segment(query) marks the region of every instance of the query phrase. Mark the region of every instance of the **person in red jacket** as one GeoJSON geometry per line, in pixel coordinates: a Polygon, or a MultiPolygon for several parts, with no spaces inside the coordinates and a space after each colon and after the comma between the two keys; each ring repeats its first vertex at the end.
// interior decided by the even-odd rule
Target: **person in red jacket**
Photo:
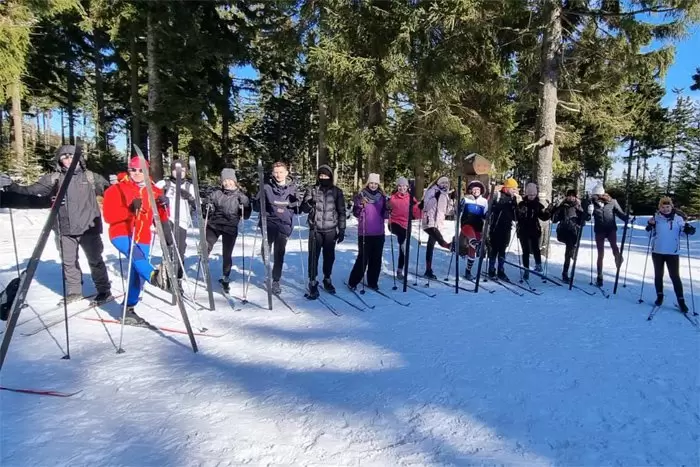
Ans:
{"type": "MultiPolygon", "coordinates": [[[[405,260],[404,243],[406,240],[408,223],[410,200],[409,185],[406,178],[400,177],[397,181],[397,187],[395,192],[390,196],[388,204],[389,216],[389,229],[392,234],[396,235],[399,246],[399,254],[396,275],[397,279],[403,279],[403,273],[405,260]]],[[[418,206],[418,202],[414,197],[413,202],[413,219],[421,219],[422,215],[421,211],[418,206]]]]}
{"type": "MultiPolygon", "coordinates": [[[[103,203],[103,218],[109,226],[109,234],[112,244],[131,261],[131,271],[126,300],[127,310],[125,324],[137,325],[145,323],[134,311],[143,285],[148,282],[164,290],[169,290],[169,284],[164,274],[150,263],[151,226],[154,221],[154,211],[150,205],[145,183],[145,176],[140,167],[139,159],[135,157],[130,160],[127,173],[119,174],[117,183],[111,186],[105,191],[103,203]]],[[[154,195],[156,199],[158,218],[164,228],[164,234],[169,245],[172,245],[172,235],[169,223],[168,199],[161,190],[153,186],[154,195]]]]}

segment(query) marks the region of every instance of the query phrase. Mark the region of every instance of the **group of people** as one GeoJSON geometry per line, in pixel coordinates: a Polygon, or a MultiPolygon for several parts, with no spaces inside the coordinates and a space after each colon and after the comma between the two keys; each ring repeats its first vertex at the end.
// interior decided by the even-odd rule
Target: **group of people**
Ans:
{"type": "MultiPolygon", "coordinates": [[[[371,173],[365,186],[353,197],[352,212],[358,222],[358,254],[346,283],[353,291],[366,277],[365,286],[378,291],[382,265],[386,227],[397,239],[399,247],[396,277],[402,280],[406,259],[405,252],[409,219],[420,219],[419,237],[427,234],[424,277],[437,279],[432,267],[436,244],[466,258],[465,278],[473,281],[473,268],[483,243],[488,246],[487,276],[507,282],[505,266],[513,225],[521,248],[523,275],[526,280],[530,272],[530,256],[534,257],[534,272],[542,273],[542,221],[557,222],[557,239],[566,245],[562,280],[569,281],[569,272],[585,223],[593,217],[597,251],[597,285],[602,286],[605,240],[609,242],[618,268],[624,260],[617,244],[616,217],[628,223],[629,217],[599,184],[594,188],[591,198],[582,203],[575,190],[569,190],[559,205],[539,201],[537,184],[528,182],[520,199],[517,180],[509,178],[487,199],[487,187],[477,179],[468,183],[465,196],[455,204],[448,176],[442,176],[429,186],[420,202],[411,196],[407,179],[400,176],[389,196],[382,190],[379,174],[371,173]],[[445,240],[441,231],[448,212],[457,212],[460,224],[460,243],[445,240]]],[[[182,280],[188,228],[192,225],[192,212],[197,197],[192,184],[186,180],[187,168],[179,159],[172,162],[170,175],[153,186],[156,206],[151,206],[146,191],[146,182],[139,158],[135,157],[128,162],[127,171],[117,175],[111,184],[102,177],[86,169],[84,160],[79,161],[59,213],[56,229],[63,260],[66,302],[82,299],[82,274],[78,260],[78,246],[85,252],[97,292],[94,301],[101,303],[112,299],[109,277],[103,258],[102,217],[109,226],[109,236],[114,247],[130,260],[129,284],[126,295],[127,319],[135,323],[143,322],[133,311],[145,282],[170,290],[182,280]],[[162,223],[171,257],[178,267],[177,284],[151,263],[152,222],[162,223]],[[101,215],[96,196],[104,196],[101,215]],[[172,208],[179,198],[179,209],[172,208]]],[[[287,242],[293,231],[295,215],[308,213],[308,299],[318,298],[320,285],[331,294],[336,292],[332,279],[336,245],[344,241],[347,218],[344,193],[334,182],[332,168],[324,164],[318,168],[315,183],[302,192],[290,179],[286,163],[276,162],[254,204],[264,196],[268,246],[272,249],[272,293],[279,294],[287,242]],[[323,258],[321,285],[317,279],[321,254],[323,258]]],[[[228,291],[232,266],[232,254],[238,235],[239,224],[251,207],[251,200],[239,185],[234,168],[225,168],[221,173],[220,186],[203,200],[208,255],[220,237],[223,248],[222,286],[228,291]]],[[[695,230],[674,207],[670,199],[662,198],[658,211],[649,221],[658,305],[663,301],[663,270],[668,268],[681,311],[687,311],[679,274],[680,235],[694,235],[695,230]]],[[[54,196],[75,153],[75,146],[66,145],[56,151],[56,170],[32,185],[24,187],[16,184],[5,174],[0,174],[0,188],[17,196],[15,201],[5,199],[3,205],[46,207],[26,199],[54,196]]]]}

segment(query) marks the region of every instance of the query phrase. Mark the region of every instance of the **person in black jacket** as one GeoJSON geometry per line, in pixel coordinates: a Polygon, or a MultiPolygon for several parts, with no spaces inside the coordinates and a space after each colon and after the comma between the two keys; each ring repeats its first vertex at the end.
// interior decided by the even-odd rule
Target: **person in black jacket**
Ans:
{"type": "Polygon", "coordinates": [[[516,220],[516,214],[518,185],[516,179],[510,178],[505,181],[502,190],[495,194],[496,197],[492,205],[492,211],[489,219],[489,260],[488,273],[489,277],[493,278],[497,275],[499,279],[506,281],[509,280],[504,271],[506,251],[510,243],[512,227],[513,222],[516,220]]]}
{"type": "Polygon", "coordinates": [[[562,280],[566,283],[570,282],[569,272],[571,261],[575,253],[576,246],[580,229],[585,225],[587,218],[586,211],[582,208],[581,201],[578,199],[576,190],[567,190],[566,197],[563,202],[554,208],[552,215],[552,222],[558,223],[556,232],[557,234],[557,240],[565,244],[565,255],[562,273],[562,280]]]}
{"type": "Polygon", "coordinates": [[[308,298],[315,299],[319,296],[317,276],[320,253],[323,252],[323,288],[332,294],[336,292],[331,279],[332,270],[335,258],[335,244],[343,242],[346,228],[345,203],[343,191],[333,184],[333,176],[331,168],[327,165],[321,165],[317,172],[317,184],[306,191],[301,208],[302,212],[308,213],[309,235],[308,247],[309,251],[308,267],[309,271],[309,291],[308,298]]]}
{"type": "Polygon", "coordinates": [[[629,216],[624,213],[618,202],[605,192],[603,185],[599,184],[592,189],[594,229],[596,246],[598,254],[597,259],[597,274],[596,285],[600,287],[603,285],[603,276],[602,272],[605,248],[605,241],[608,241],[614,256],[616,267],[619,268],[623,262],[623,257],[619,249],[617,242],[617,232],[616,217],[625,222],[629,222],[629,216]]]}
{"type": "Polygon", "coordinates": [[[222,240],[222,246],[223,264],[222,277],[219,281],[225,291],[229,292],[229,278],[232,267],[232,254],[238,234],[238,227],[243,210],[249,206],[249,199],[241,190],[238,185],[235,170],[231,168],[224,168],[221,173],[221,180],[222,188],[211,191],[207,201],[208,219],[206,233],[206,238],[209,254],[220,236],[222,240]]]}
{"type": "MultiPolygon", "coordinates": [[[[78,251],[80,246],[86,255],[97,293],[93,300],[99,304],[111,300],[111,286],[106,266],[103,259],[102,224],[101,212],[97,200],[110,185],[102,176],[86,169],[85,160],[81,158],[70,181],[63,203],[59,209],[57,223],[55,227],[62,256],[66,287],[66,302],[70,303],[82,299],[82,272],[79,265],[78,251]]],[[[34,196],[49,199],[55,196],[76,151],[76,147],[72,145],[63,145],[56,151],[55,170],[51,173],[43,175],[36,183],[28,186],[20,186],[14,183],[8,184],[9,176],[0,173],[0,179],[4,180],[5,190],[18,196],[34,196]]],[[[38,203],[36,207],[45,207],[38,203]]]]}
{"type": "Polygon", "coordinates": [[[538,199],[538,188],[536,184],[532,183],[528,183],[525,188],[525,198],[518,204],[516,212],[517,227],[516,232],[522,248],[522,265],[526,269],[523,273],[523,280],[529,280],[529,261],[531,253],[535,259],[535,271],[543,273],[541,258],[540,243],[542,232],[540,221],[545,221],[551,218],[551,203],[546,209],[538,199]]]}
{"type": "Polygon", "coordinates": [[[279,283],[281,278],[287,241],[293,230],[293,215],[299,211],[300,203],[296,185],[287,179],[289,173],[285,162],[274,162],[272,172],[272,176],[263,187],[267,219],[267,235],[270,248],[274,246],[273,253],[272,283],[271,292],[277,295],[281,293],[281,287],[279,283]]]}

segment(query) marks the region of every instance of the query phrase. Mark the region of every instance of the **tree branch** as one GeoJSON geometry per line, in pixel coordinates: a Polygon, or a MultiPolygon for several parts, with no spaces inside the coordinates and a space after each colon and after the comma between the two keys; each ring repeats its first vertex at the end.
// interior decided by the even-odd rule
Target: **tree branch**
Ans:
{"type": "Polygon", "coordinates": [[[677,11],[679,8],[661,8],[651,7],[638,10],[618,13],[602,10],[567,10],[565,14],[569,14],[581,16],[617,17],[623,17],[646,13],[665,13],[677,11]]]}

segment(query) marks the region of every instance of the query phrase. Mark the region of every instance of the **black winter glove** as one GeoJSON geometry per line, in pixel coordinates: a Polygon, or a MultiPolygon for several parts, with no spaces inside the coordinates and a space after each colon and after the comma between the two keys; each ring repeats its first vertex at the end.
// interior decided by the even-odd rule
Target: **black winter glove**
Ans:
{"type": "Polygon", "coordinates": [[[696,228],[692,225],[688,223],[687,222],[684,226],[683,231],[686,235],[694,235],[696,232],[696,228]]]}
{"type": "Polygon", "coordinates": [[[189,191],[180,189],[180,197],[184,199],[191,203],[195,201],[195,198],[189,191]]]}
{"type": "Polygon", "coordinates": [[[129,206],[129,210],[134,214],[138,214],[142,206],[142,200],[139,198],[135,198],[129,206]]]}
{"type": "Polygon", "coordinates": [[[172,230],[170,224],[170,222],[166,221],[161,221],[161,223],[167,246],[172,246],[173,244],[173,237],[172,230]]]}
{"type": "Polygon", "coordinates": [[[169,205],[169,200],[167,196],[165,195],[160,195],[160,196],[156,198],[156,204],[161,207],[168,207],[169,205]]]}
{"type": "Polygon", "coordinates": [[[345,235],[345,231],[344,229],[340,229],[338,232],[337,238],[336,241],[337,243],[341,243],[344,241],[345,235]]]}

